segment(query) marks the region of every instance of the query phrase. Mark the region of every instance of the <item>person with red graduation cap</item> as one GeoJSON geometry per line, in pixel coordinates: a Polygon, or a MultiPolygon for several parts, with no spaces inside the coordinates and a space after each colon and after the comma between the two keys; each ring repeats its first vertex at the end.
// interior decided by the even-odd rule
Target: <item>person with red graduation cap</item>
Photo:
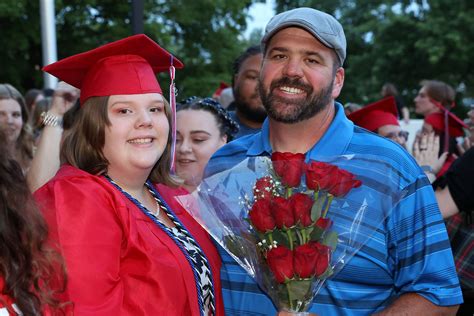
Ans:
{"type": "Polygon", "coordinates": [[[51,242],[57,244],[64,258],[68,274],[67,296],[63,298],[74,303],[74,315],[224,315],[220,287],[220,259],[209,236],[173,197],[184,192],[175,188],[176,184],[170,174],[173,142],[170,107],[166,104],[155,73],[170,70],[173,80],[174,68],[182,68],[183,64],[145,35],[141,34],[123,39],[80,54],[69,57],[47,66],[43,70],[81,90],[79,117],[63,142],[61,153],[64,164],[52,180],[35,192],[35,197],[41,208],[49,225],[51,242]]]}
{"type": "Polygon", "coordinates": [[[397,118],[398,113],[394,96],[391,96],[370,104],[348,115],[348,118],[355,123],[354,124],[376,133],[382,136],[390,139],[398,143],[405,148],[407,139],[408,133],[402,130],[397,118]]]}
{"type": "Polygon", "coordinates": [[[414,148],[413,153],[416,159],[422,164],[420,157],[431,147],[435,148],[436,151],[430,154],[441,158],[437,163],[438,167],[431,170],[438,178],[445,173],[456,158],[460,155],[457,144],[456,138],[465,136],[463,128],[468,128],[468,126],[459,118],[435,100],[430,100],[443,112],[435,112],[430,114],[425,117],[421,133],[414,142],[414,148]],[[439,146],[431,146],[433,142],[439,143],[439,146]],[[430,134],[434,134],[434,142],[433,138],[430,134]]]}

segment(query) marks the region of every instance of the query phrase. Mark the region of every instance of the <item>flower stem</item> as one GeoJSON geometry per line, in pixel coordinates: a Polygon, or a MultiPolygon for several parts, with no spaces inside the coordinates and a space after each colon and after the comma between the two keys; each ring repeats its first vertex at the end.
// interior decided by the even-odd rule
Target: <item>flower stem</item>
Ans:
{"type": "Polygon", "coordinates": [[[298,238],[299,242],[300,245],[304,244],[304,229],[302,230],[296,229],[296,234],[298,238]]]}
{"type": "Polygon", "coordinates": [[[316,202],[318,200],[319,196],[319,190],[316,190],[316,192],[315,190],[313,194],[314,198],[314,202],[316,202]]]}
{"type": "Polygon", "coordinates": [[[271,245],[273,245],[273,236],[271,232],[267,234],[270,244],[271,245]]]}
{"type": "Polygon", "coordinates": [[[291,231],[289,228],[287,231],[286,229],[286,233],[288,238],[290,250],[293,250],[294,246],[293,248],[293,240],[292,236],[291,231]]]}
{"type": "Polygon", "coordinates": [[[326,204],[325,208],[321,217],[324,218],[326,218],[327,213],[329,209],[329,207],[334,197],[332,194],[328,194],[327,204],[326,204]]]}
{"type": "Polygon", "coordinates": [[[291,293],[291,288],[289,287],[289,283],[292,281],[290,281],[286,283],[287,292],[288,294],[289,306],[291,311],[294,311],[293,301],[291,293]]]}
{"type": "Polygon", "coordinates": [[[292,187],[286,187],[285,194],[285,198],[289,198],[292,194],[292,187]]]}

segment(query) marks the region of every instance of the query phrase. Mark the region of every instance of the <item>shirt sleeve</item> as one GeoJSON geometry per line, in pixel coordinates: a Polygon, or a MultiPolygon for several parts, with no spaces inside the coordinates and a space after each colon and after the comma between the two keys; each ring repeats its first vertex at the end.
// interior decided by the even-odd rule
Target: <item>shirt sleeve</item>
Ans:
{"type": "Polygon", "coordinates": [[[123,231],[111,196],[100,183],[86,178],[76,178],[68,180],[62,180],[54,182],[46,188],[44,192],[39,192],[39,198],[47,198],[48,213],[46,217],[50,226],[56,233],[57,242],[65,261],[68,276],[67,287],[69,299],[73,302],[75,315],[118,315],[122,306],[123,288],[119,272],[120,262],[120,252],[123,235],[123,231]]]}
{"type": "Polygon", "coordinates": [[[471,148],[463,155],[455,161],[454,161],[446,175],[447,184],[451,195],[458,209],[462,212],[474,211],[474,199],[472,198],[474,195],[474,148],[471,148]]]}
{"type": "Polygon", "coordinates": [[[445,226],[438,208],[432,188],[424,175],[420,175],[414,182],[405,188],[405,196],[392,211],[388,221],[389,231],[387,238],[391,268],[393,275],[396,291],[401,295],[408,293],[418,293],[436,305],[445,306],[454,305],[462,303],[462,294],[460,289],[450,245],[445,226]]]}

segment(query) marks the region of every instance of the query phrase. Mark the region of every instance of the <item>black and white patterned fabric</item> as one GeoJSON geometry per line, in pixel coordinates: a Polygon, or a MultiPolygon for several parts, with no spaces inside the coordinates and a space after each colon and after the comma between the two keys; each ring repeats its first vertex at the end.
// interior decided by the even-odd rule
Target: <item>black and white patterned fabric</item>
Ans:
{"type": "MultiPolygon", "coordinates": [[[[201,290],[200,292],[203,311],[203,315],[215,315],[215,301],[213,284],[210,266],[204,254],[199,246],[189,233],[174,216],[171,212],[169,212],[166,206],[150,187],[149,190],[151,194],[152,194],[162,211],[164,211],[175,225],[175,227],[170,228],[162,223],[159,217],[154,217],[159,221],[160,221],[167,230],[178,240],[187,252],[193,263],[192,267],[195,271],[196,279],[198,286],[201,290]]],[[[151,215],[155,216],[155,213],[148,211],[151,215]]]]}

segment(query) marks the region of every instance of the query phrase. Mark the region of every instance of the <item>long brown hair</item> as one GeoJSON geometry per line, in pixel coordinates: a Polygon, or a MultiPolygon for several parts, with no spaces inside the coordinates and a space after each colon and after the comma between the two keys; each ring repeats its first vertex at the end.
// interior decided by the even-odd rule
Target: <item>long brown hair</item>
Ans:
{"type": "Polygon", "coordinates": [[[34,139],[32,131],[30,126],[28,123],[28,111],[26,107],[25,101],[23,97],[19,91],[14,87],[7,83],[3,83],[5,84],[0,84],[0,100],[11,99],[15,100],[20,106],[22,119],[23,124],[22,129],[18,138],[15,145],[15,155],[17,160],[25,171],[28,167],[33,157],[34,145],[34,139]]]}
{"type": "Polygon", "coordinates": [[[431,98],[441,103],[445,107],[449,109],[452,107],[455,100],[456,93],[454,89],[448,84],[444,82],[436,80],[424,80],[420,82],[422,86],[425,87],[427,95],[431,98]]]}
{"type": "MultiPolygon", "coordinates": [[[[105,128],[111,125],[107,111],[108,97],[91,97],[82,105],[77,118],[63,142],[61,150],[61,157],[62,161],[94,175],[105,173],[109,162],[103,154],[103,148],[105,144],[105,128]]],[[[168,135],[168,141],[164,152],[152,170],[149,179],[155,183],[161,183],[171,186],[176,186],[178,181],[170,174],[171,156],[171,145],[172,137],[170,132],[168,135]]],[[[164,98],[165,106],[165,111],[171,131],[171,108],[164,98]]]]}
{"type": "Polygon", "coordinates": [[[0,132],[0,273],[5,283],[3,293],[11,297],[24,315],[41,315],[43,308],[47,305],[54,308],[59,308],[59,301],[54,298],[55,290],[63,291],[66,278],[64,274],[64,266],[59,254],[45,245],[48,233],[47,226],[30,193],[22,169],[8,148],[4,135],[0,132]]]}

